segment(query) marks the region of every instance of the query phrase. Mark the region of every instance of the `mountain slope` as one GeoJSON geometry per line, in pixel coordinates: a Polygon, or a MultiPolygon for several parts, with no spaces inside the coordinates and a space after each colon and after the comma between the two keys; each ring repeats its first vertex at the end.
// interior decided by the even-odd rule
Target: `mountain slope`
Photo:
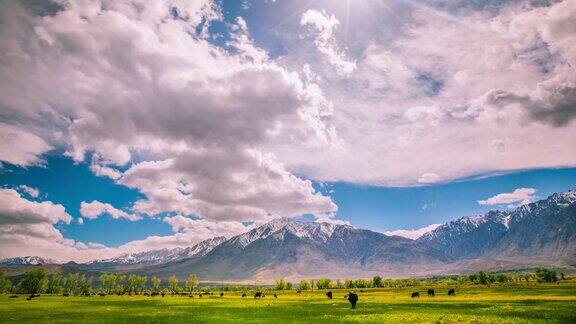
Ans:
{"type": "Polygon", "coordinates": [[[193,246],[184,248],[180,247],[172,249],[164,249],[154,250],[136,253],[123,254],[117,257],[101,260],[97,260],[90,263],[91,266],[95,268],[106,268],[138,266],[157,264],[161,264],[194,257],[199,257],[203,256],[220,244],[227,240],[225,237],[221,236],[205,240],[193,246]]]}
{"type": "Polygon", "coordinates": [[[567,192],[557,193],[552,195],[546,199],[518,207],[511,211],[492,211],[482,216],[464,217],[441,226],[419,238],[419,242],[440,250],[444,251],[450,256],[456,259],[489,258],[512,258],[527,257],[552,258],[574,258],[576,254],[576,191],[572,190],[567,192]]]}
{"type": "Polygon", "coordinates": [[[203,257],[184,260],[146,269],[146,273],[163,275],[174,274],[183,276],[192,271],[209,280],[239,280],[252,279],[267,280],[281,276],[289,278],[297,278],[313,276],[359,276],[388,273],[392,274],[415,273],[428,266],[442,264],[450,260],[443,253],[415,241],[397,236],[390,237],[383,234],[344,225],[304,222],[287,219],[279,219],[235,237],[221,244],[203,257]]]}

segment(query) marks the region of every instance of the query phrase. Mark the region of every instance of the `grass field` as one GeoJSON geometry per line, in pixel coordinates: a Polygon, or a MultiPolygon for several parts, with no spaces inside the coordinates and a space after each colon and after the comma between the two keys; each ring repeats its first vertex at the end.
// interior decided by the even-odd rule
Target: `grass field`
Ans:
{"type": "Polygon", "coordinates": [[[28,302],[24,296],[9,299],[7,295],[0,295],[0,322],[45,322],[97,323],[121,322],[125,323],[176,322],[374,322],[429,322],[440,323],[467,322],[490,323],[576,323],[576,283],[571,283],[543,285],[535,284],[530,286],[456,287],[456,297],[446,296],[447,288],[434,287],[438,296],[431,298],[426,296],[426,287],[399,289],[367,289],[359,294],[358,308],[353,311],[344,296],[348,290],[334,290],[333,300],[326,299],[325,291],[308,291],[299,295],[294,292],[279,292],[276,300],[271,292],[264,298],[257,300],[249,296],[243,300],[240,293],[225,293],[225,297],[209,296],[189,298],[185,296],[147,297],[143,296],[67,297],[45,295],[28,302]],[[410,298],[411,291],[420,291],[421,297],[417,299],[410,298]]]}

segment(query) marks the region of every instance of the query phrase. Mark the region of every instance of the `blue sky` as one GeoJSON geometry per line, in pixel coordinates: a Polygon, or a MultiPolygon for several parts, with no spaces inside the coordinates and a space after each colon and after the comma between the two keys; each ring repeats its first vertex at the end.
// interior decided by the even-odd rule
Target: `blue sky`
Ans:
{"type": "Polygon", "coordinates": [[[0,1],[0,54],[0,90],[0,257],[34,254],[65,260],[85,261],[131,252],[187,246],[217,235],[233,236],[281,216],[342,223],[384,232],[408,228],[412,237],[432,225],[496,208],[507,209],[574,187],[576,175],[576,71],[575,35],[576,0],[550,1],[509,0],[455,1],[423,0],[165,0],[69,1],[63,4],[49,1],[0,1]]]}

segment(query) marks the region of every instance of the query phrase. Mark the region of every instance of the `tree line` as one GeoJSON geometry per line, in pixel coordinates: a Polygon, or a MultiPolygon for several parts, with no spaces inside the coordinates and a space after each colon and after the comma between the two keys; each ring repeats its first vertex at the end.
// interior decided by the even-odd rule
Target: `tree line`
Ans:
{"type": "MultiPolygon", "coordinates": [[[[565,275],[561,273],[559,278],[555,270],[543,268],[537,268],[534,273],[493,273],[482,271],[468,275],[440,276],[425,278],[391,279],[384,279],[380,276],[374,276],[371,280],[365,279],[334,279],[327,278],[309,279],[301,279],[297,287],[298,290],[329,289],[382,288],[398,288],[427,285],[451,285],[474,284],[483,285],[528,282],[548,283],[557,282],[559,279],[565,280],[565,275]]],[[[291,290],[296,286],[282,278],[275,280],[274,290],[291,290]]]]}
{"type": "MultiPolygon", "coordinates": [[[[134,274],[112,273],[103,273],[95,279],[91,276],[76,273],[62,274],[50,274],[43,268],[35,268],[26,272],[21,280],[15,285],[8,279],[0,268],[0,293],[20,293],[37,294],[42,293],[72,295],[89,295],[95,293],[116,294],[121,295],[163,293],[168,294],[191,293],[197,290],[206,292],[211,290],[210,287],[199,288],[199,280],[196,274],[192,273],[182,282],[174,275],[170,276],[166,282],[158,276],[150,278],[134,274]]],[[[375,276],[371,279],[331,279],[327,278],[303,279],[296,285],[282,278],[276,280],[275,285],[267,287],[251,286],[257,290],[283,290],[344,289],[367,288],[397,288],[426,285],[448,285],[471,284],[485,285],[521,282],[532,282],[549,283],[567,279],[562,272],[559,277],[554,269],[538,268],[532,273],[493,273],[481,271],[469,275],[439,276],[427,278],[395,279],[384,279],[380,276],[375,276]]],[[[241,291],[251,287],[243,285],[223,285],[217,288],[223,291],[241,291]]]]}

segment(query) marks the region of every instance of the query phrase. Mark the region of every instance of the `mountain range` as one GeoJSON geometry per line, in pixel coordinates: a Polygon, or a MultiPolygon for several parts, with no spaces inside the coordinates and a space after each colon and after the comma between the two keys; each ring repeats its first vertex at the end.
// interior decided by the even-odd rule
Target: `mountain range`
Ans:
{"type": "MultiPolygon", "coordinates": [[[[576,268],[576,190],[553,194],[546,199],[503,211],[490,211],[484,215],[468,216],[447,223],[414,240],[398,236],[388,236],[381,233],[340,224],[305,222],[285,218],[277,219],[233,238],[216,237],[191,246],[121,255],[117,257],[73,266],[74,269],[86,269],[90,271],[125,271],[165,277],[174,274],[182,278],[192,271],[207,281],[237,281],[268,282],[281,276],[291,280],[324,276],[336,278],[371,276],[377,274],[389,277],[421,276],[435,274],[457,273],[482,269],[490,270],[548,265],[576,268]]],[[[54,261],[33,257],[2,259],[0,265],[11,266],[30,264],[48,264],[54,261]]]]}

